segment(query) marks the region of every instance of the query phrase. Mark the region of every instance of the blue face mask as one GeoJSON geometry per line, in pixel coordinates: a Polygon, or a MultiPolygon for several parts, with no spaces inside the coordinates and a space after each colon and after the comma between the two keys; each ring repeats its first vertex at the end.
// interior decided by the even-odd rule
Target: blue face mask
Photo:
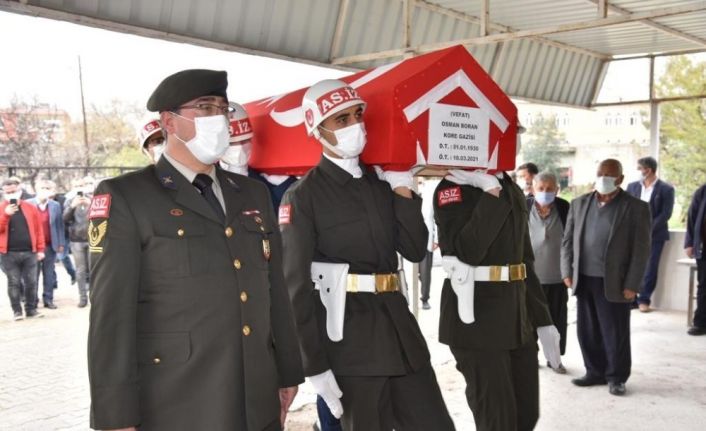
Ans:
{"type": "Polygon", "coordinates": [[[534,197],[535,201],[541,205],[542,206],[546,206],[550,204],[554,201],[556,197],[556,193],[554,192],[536,192],[534,197]]]}

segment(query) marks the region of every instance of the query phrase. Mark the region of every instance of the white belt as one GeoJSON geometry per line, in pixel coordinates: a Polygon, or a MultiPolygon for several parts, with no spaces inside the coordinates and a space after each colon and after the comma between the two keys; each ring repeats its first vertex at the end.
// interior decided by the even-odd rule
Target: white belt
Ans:
{"type": "MultiPolygon", "coordinates": [[[[346,283],[346,292],[355,293],[375,293],[394,292],[400,290],[399,282],[399,278],[397,274],[347,274],[345,281],[346,283]]],[[[320,286],[315,283],[315,289],[320,290],[320,286]]]]}

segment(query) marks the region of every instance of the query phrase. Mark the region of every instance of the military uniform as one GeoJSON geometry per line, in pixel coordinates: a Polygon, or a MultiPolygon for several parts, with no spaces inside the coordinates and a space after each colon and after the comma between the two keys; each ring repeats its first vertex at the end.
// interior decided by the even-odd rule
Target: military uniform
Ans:
{"type": "Polygon", "coordinates": [[[389,184],[378,179],[374,172],[365,172],[361,178],[356,178],[323,156],[321,162],[286,192],[280,208],[280,224],[284,247],[284,268],[299,332],[305,375],[314,376],[331,369],[343,393],[343,426],[347,431],[404,430],[447,430],[453,428],[430,363],[430,355],[423,336],[416,321],[409,311],[406,300],[400,292],[374,293],[347,293],[342,341],[334,342],[328,338],[326,326],[326,311],[311,280],[311,262],[349,263],[351,274],[394,274],[398,266],[397,251],[410,261],[420,261],[425,253],[427,233],[421,214],[421,200],[417,197],[407,199],[392,192],[389,184]]]}
{"type": "Polygon", "coordinates": [[[526,263],[527,279],[501,282],[475,281],[475,322],[464,324],[459,317],[456,295],[448,278],[444,282],[441,301],[439,341],[450,346],[457,361],[457,367],[463,374],[467,383],[466,393],[478,430],[524,430],[533,428],[539,416],[539,400],[537,350],[534,333],[535,328],[552,324],[541,287],[533,269],[533,256],[528,231],[528,213],[524,195],[507,175],[500,179],[502,190],[499,198],[469,185],[460,185],[447,180],[441,181],[436,189],[434,207],[442,255],[456,256],[461,262],[474,266],[511,265],[526,263]]]}
{"type": "Polygon", "coordinates": [[[100,430],[139,425],[141,430],[280,430],[278,388],[297,386],[303,379],[292,312],[281,269],[282,256],[281,241],[268,192],[261,183],[217,169],[216,174],[225,206],[225,225],[194,186],[163,156],[156,165],[100,183],[94,195],[89,229],[92,270],[90,329],[88,339],[88,359],[92,401],[91,426],[100,430]]]}

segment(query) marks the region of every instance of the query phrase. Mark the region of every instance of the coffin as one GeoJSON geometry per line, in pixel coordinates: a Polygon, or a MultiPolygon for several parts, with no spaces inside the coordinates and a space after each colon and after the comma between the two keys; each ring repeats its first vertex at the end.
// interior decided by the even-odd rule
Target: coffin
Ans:
{"type": "MultiPolygon", "coordinates": [[[[474,168],[486,168],[490,170],[513,170],[515,163],[517,122],[517,108],[463,46],[449,48],[357,73],[342,79],[356,89],[368,105],[364,115],[367,134],[367,144],[360,160],[369,165],[382,165],[384,169],[397,170],[413,169],[420,174],[431,174],[441,172],[451,167],[474,168]]],[[[321,146],[315,138],[307,136],[304,124],[304,116],[300,108],[303,95],[307,88],[245,104],[254,130],[253,144],[250,165],[257,170],[273,174],[302,175],[319,162],[321,155],[321,146]]]]}

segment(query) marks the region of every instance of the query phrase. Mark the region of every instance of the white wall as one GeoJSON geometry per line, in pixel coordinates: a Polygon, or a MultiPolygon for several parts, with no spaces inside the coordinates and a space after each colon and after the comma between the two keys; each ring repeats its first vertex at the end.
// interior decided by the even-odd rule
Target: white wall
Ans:
{"type": "Polygon", "coordinates": [[[652,297],[652,306],[656,308],[683,311],[687,311],[688,298],[689,266],[678,264],[676,260],[686,258],[683,247],[685,234],[685,230],[672,230],[670,233],[670,240],[666,242],[661,256],[657,287],[652,297]]]}

